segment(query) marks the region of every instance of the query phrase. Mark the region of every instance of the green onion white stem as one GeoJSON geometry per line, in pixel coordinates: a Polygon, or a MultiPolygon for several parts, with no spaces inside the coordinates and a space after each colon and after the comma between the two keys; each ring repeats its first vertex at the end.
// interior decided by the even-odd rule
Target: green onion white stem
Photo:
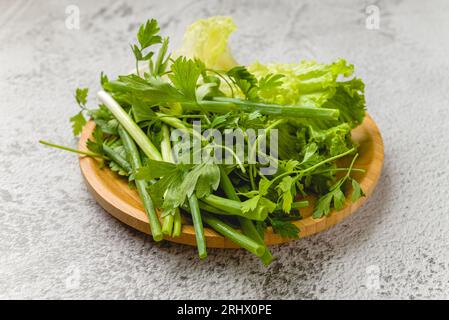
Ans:
{"type": "Polygon", "coordinates": [[[134,121],[130,117],[123,109],[106,91],[101,91],[97,94],[99,99],[111,112],[119,122],[122,125],[135,141],[146,155],[151,159],[161,161],[162,159],[161,155],[158,150],[153,144],[148,137],[134,121]]]}

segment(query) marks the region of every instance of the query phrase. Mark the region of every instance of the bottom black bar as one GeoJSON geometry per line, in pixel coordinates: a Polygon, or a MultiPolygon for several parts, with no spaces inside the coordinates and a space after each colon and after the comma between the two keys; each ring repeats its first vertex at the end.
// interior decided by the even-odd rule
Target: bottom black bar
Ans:
{"type": "MultiPolygon", "coordinates": [[[[117,301],[94,300],[84,301],[53,301],[45,300],[35,301],[0,301],[0,308],[4,313],[9,306],[17,317],[23,312],[28,313],[31,309],[34,315],[39,314],[40,309],[45,310],[45,315],[58,314],[62,312],[71,316],[113,315],[117,316],[122,315],[127,317],[142,316],[146,319],[244,319],[297,319],[303,318],[311,313],[320,316],[329,316],[333,318],[340,315],[349,318],[356,317],[360,320],[360,313],[354,310],[363,310],[363,314],[367,313],[371,316],[386,316],[390,314],[390,307],[399,307],[403,315],[410,313],[417,314],[421,311],[430,309],[422,306],[428,302],[420,301],[415,304],[411,301],[352,301],[348,300],[342,301],[276,300],[177,300],[125,301],[121,300],[117,301]],[[351,308],[356,305],[363,308],[351,308]],[[286,314],[295,316],[291,317],[285,317],[286,314]]],[[[438,301],[431,301],[433,311],[438,301]]]]}

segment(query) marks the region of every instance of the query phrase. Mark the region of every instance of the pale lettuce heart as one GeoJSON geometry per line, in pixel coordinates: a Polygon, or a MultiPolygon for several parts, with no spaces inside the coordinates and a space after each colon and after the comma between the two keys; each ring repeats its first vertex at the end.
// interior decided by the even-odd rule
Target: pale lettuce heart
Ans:
{"type": "Polygon", "coordinates": [[[190,58],[199,58],[208,68],[222,70],[229,70],[238,64],[232,56],[228,47],[228,41],[231,34],[237,28],[232,19],[233,18],[222,16],[215,16],[210,18],[198,20],[188,27],[184,36],[182,48],[177,51],[177,55],[181,55],[190,58]]]}

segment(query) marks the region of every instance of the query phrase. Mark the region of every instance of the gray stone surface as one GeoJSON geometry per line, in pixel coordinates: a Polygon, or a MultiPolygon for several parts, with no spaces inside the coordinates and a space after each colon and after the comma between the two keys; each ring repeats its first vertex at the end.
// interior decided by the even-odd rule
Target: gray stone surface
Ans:
{"type": "Polygon", "coordinates": [[[322,298],[447,298],[449,291],[449,202],[449,144],[447,123],[449,118],[449,25],[447,1],[374,1],[380,9],[380,30],[368,30],[365,25],[367,1],[232,1],[133,1],[131,5],[124,1],[3,1],[0,6],[0,298],[148,298],[152,299],[179,298],[322,298]],[[178,43],[187,24],[196,19],[213,15],[232,15],[240,28],[231,41],[234,54],[242,64],[258,59],[265,62],[276,60],[292,62],[311,58],[327,62],[336,57],[344,57],[355,64],[357,74],[365,80],[369,111],[380,127],[385,143],[385,166],[375,194],[358,213],[331,230],[315,236],[272,249],[278,260],[265,270],[253,256],[242,251],[209,250],[208,260],[199,262],[194,248],[168,243],[156,244],[146,236],[129,228],[108,215],[93,199],[83,183],[75,156],[37,145],[38,139],[43,138],[72,146],[76,145],[67,119],[77,111],[73,98],[73,88],[87,85],[95,92],[98,88],[98,76],[101,70],[112,76],[130,69],[133,64],[128,44],[133,38],[139,23],[150,17],[158,18],[164,32],[178,43]],[[70,4],[78,5],[81,14],[80,31],[65,28],[66,7],[70,4]]]}

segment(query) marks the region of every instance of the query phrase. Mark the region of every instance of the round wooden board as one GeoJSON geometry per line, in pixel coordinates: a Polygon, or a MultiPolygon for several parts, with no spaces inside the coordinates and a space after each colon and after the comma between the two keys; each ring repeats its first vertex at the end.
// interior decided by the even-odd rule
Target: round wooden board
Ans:
{"type": "MultiPolygon", "coordinates": [[[[372,193],[377,183],[381,173],[384,158],[382,138],[376,124],[370,116],[366,115],[364,123],[352,131],[352,140],[359,144],[359,156],[353,167],[365,169],[365,173],[352,174],[357,179],[366,195],[353,204],[347,196],[343,210],[333,211],[326,217],[315,219],[311,217],[313,201],[310,208],[301,209],[302,219],[294,222],[300,230],[300,237],[305,237],[322,231],[338,223],[358,209],[368,198],[372,193]]],[[[80,156],[80,168],[89,190],[101,206],[112,215],[124,223],[144,233],[150,234],[150,229],[144,209],[136,191],[129,188],[127,180],[122,178],[107,168],[100,168],[98,161],[89,157],[80,156]]],[[[207,246],[215,248],[239,248],[233,242],[223,237],[210,228],[205,228],[207,246]]],[[[189,245],[196,246],[195,233],[192,225],[183,225],[181,236],[176,238],[166,237],[166,240],[189,245]]],[[[265,232],[265,241],[267,245],[279,244],[291,241],[291,239],[282,237],[272,231],[270,226],[265,232]]],[[[95,126],[94,122],[90,120],[84,128],[79,143],[79,150],[86,150],[86,140],[90,137],[95,126]]]]}

